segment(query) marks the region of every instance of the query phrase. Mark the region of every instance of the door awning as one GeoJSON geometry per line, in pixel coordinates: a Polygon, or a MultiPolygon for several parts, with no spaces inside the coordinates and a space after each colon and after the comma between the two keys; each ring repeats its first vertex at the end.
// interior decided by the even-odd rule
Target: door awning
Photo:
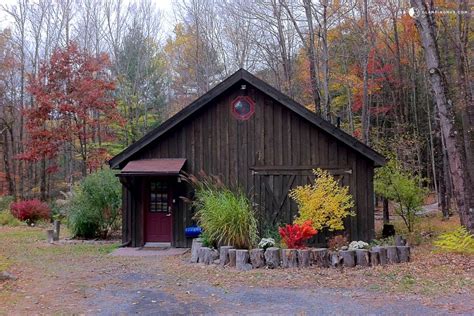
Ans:
{"type": "Polygon", "coordinates": [[[122,170],[118,176],[145,176],[149,175],[158,176],[169,176],[178,175],[182,169],[187,159],[181,158],[176,158],[170,159],[154,159],[136,160],[128,162],[122,170]]]}

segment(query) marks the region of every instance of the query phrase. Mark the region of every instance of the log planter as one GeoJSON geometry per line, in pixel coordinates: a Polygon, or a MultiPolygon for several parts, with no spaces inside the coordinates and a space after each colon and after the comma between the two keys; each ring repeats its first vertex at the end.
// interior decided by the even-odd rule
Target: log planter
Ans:
{"type": "MultiPolygon", "coordinates": [[[[200,263],[208,265],[213,264],[217,264],[223,267],[234,267],[238,270],[245,271],[252,269],[263,268],[274,269],[279,267],[286,268],[308,268],[311,266],[322,268],[334,267],[335,268],[351,268],[357,266],[365,267],[408,262],[410,261],[411,254],[409,246],[376,246],[369,250],[365,249],[330,251],[326,248],[302,249],[282,249],[275,247],[270,247],[266,249],[235,249],[231,246],[221,246],[219,251],[208,247],[203,247],[201,240],[197,238],[193,242],[191,252],[191,263],[200,263]]],[[[53,237],[54,231],[50,230],[48,233],[49,242],[53,242],[53,237]]]]}

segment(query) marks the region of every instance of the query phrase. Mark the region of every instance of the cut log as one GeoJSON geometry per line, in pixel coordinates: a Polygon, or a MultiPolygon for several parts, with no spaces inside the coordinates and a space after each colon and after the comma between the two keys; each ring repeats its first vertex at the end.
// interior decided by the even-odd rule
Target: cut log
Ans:
{"type": "Polygon", "coordinates": [[[199,251],[199,257],[198,259],[199,263],[203,263],[207,265],[213,263],[216,258],[216,251],[208,247],[201,247],[199,251]]]}
{"type": "Polygon", "coordinates": [[[342,258],[342,262],[344,267],[354,267],[356,264],[355,251],[353,250],[348,250],[344,251],[340,251],[340,255],[342,258]]]}
{"type": "Polygon", "coordinates": [[[336,268],[341,266],[341,263],[342,259],[338,251],[332,251],[330,254],[330,263],[331,267],[336,268]]]}
{"type": "Polygon", "coordinates": [[[410,247],[408,246],[397,246],[397,250],[399,261],[399,262],[403,263],[404,262],[409,262],[410,260],[410,247]]]}
{"type": "Polygon", "coordinates": [[[236,249],[229,249],[228,253],[229,255],[229,266],[231,267],[235,267],[236,265],[236,249]]]}
{"type": "Polygon", "coordinates": [[[386,247],[387,251],[387,263],[390,264],[399,263],[400,261],[398,255],[397,247],[395,246],[388,246],[386,247]]]}
{"type": "Polygon", "coordinates": [[[249,251],[247,250],[238,249],[237,251],[236,249],[236,268],[239,270],[246,271],[252,269],[252,265],[249,262],[249,251]]]}
{"type": "Polygon", "coordinates": [[[369,266],[370,264],[370,262],[369,251],[365,249],[358,249],[354,252],[356,252],[356,264],[362,266],[369,266]]]}
{"type": "Polygon", "coordinates": [[[329,256],[328,249],[326,248],[317,248],[312,250],[313,264],[319,267],[325,268],[329,267],[329,256]]]}
{"type": "Polygon", "coordinates": [[[280,249],[276,247],[270,247],[266,249],[265,254],[265,258],[266,264],[268,268],[272,269],[276,268],[280,266],[280,249]]]}
{"type": "Polygon", "coordinates": [[[380,265],[380,261],[379,252],[372,250],[373,251],[369,251],[370,257],[370,263],[372,266],[376,266],[380,265]]]}
{"type": "Polygon", "coordinates": [[[191,263],[197,263],[198,261],[199,254],[199,250],[202,246],[202,242],[201,238],[196,238],[192,240],[191,258],[191,263]]]}
{"type": "Polygon", "coordinates": [[[47,237],[48,243],[53,243],[54,241],[54,230],[47,230],[47,237]]]}
{"type": "Polygon", "coordinates": [[[264,251],[263,249],[254,249],[250,250],[250,261],[252,265],[253,268],[258,268],[263,267],[265,266],[264,251]]]}
{"type": "Polygon", "coordinates": [[[297,250],[298,260],[298,265],[300,268],[305,267],[309,267],[310,263],[310,250],[306,249],[299,249],[297,250]]]}
{"type": "Polygon", "coordinates": [[[378,253],[379,257],[379,261],[380,265],[386,265],[387,263],[387,251],[386,247],[376,246],[378,247],[374,247],[372,250],[378,253]]]}
{"type": "Polygon", "coordinates": [[[232,246],[221,246],[220,249],[219,259],[220,261],[220,265],[223,267],[228,264],[229,264],[229,250],[233,248],[232,246]]]}
{"type": "Polygon", "coordinates": [[[295,249],[282,249],[282,255],[281,253],[282,259],[282,267],[285,268],[296,268],[297,266],[297,250],[295,249]]]}
{"type": "Polygon", "coordinates": [[[406,246],[406,239],[403,238],[403,236],[398,235],[396,236],[395,237],[395,246],[406,246]]]}
{"type": "Polygon", "coordinates": [[[54,232],[53,237],[54,241],[59,241],[60,233],[60,221],[58,220],[54,220],[54,232]]]}

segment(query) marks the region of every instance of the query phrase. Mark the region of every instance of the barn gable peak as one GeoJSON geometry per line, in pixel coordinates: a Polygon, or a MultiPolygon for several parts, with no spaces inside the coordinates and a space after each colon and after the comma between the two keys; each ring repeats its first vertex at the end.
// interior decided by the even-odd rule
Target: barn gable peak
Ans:
{"type": "Polygon", "coordinates": [[[267,83],[241,68],[203,95],[157,127],[149,132],[140,139],[125,149],[114,157],[109,161],[110,167],[116,169],[122,168],[130,159],[168,131],[180,124],[194,113],[209,104],[218,97],[236,84],[243,81],[261,91],[311,123],[337,139],[373,162],[375,166],[380,166],[385,164],[385,158],[381,155],[369,147],[358,140],[306,108],[267,83]]]}

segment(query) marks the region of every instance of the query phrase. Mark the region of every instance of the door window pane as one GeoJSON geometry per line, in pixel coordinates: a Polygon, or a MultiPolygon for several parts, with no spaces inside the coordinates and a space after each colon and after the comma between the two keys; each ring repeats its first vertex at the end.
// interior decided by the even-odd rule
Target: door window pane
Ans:
{"type": "Polygon", "coordinates": [[[156,181],[152,181],[150,184],[150,212],[168,212],[168,188],[167,184],[162,182],[156,181]]]}

